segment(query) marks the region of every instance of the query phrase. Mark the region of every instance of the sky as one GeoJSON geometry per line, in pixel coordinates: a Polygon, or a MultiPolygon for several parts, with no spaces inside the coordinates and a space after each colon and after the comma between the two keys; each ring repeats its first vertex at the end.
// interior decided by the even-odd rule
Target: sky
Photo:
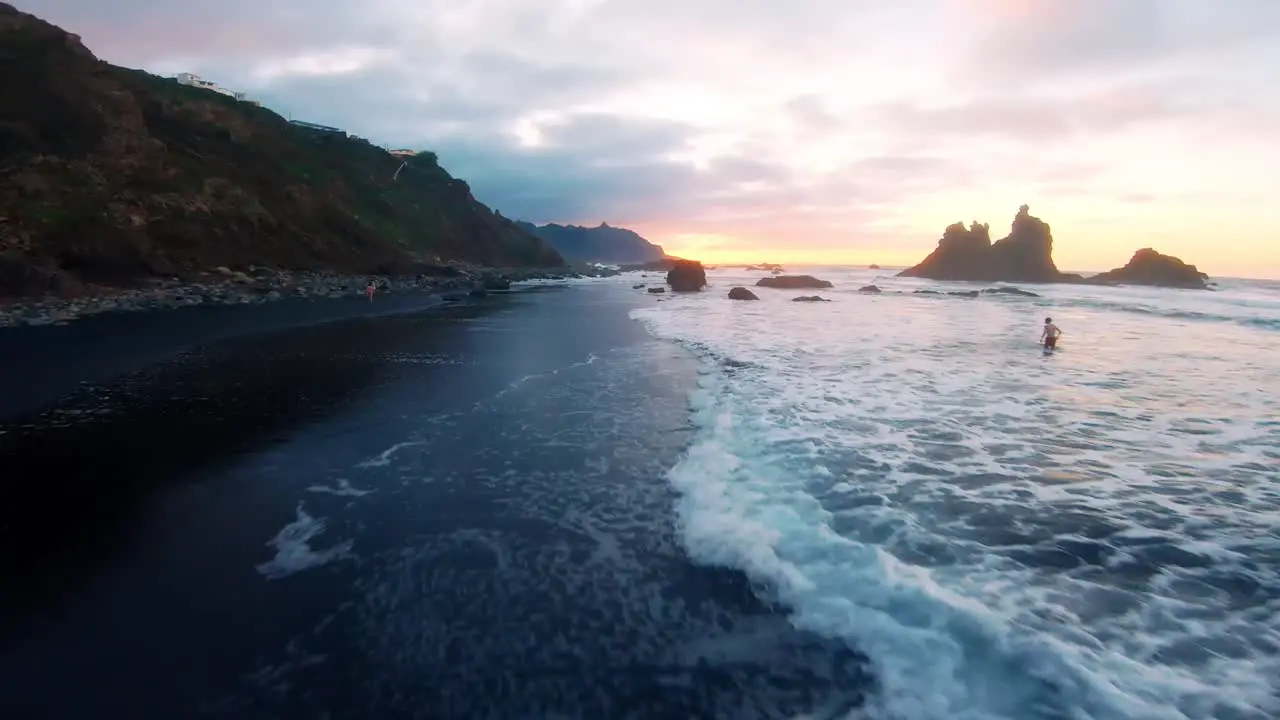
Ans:
{"type": "Polygon", "coordinates": [[[79,35],[104,60],[161,74],[191,72],[249,94],[287,117],[342,127],[382,145],[434,150],[447,170],[469,182],[478,198],[509,217],[533,221],[630,227],[677,255],[713,261],[911,265],[932,250],[950,222],[980,220],[1002,238],[1021,203],[1052,226],[1056,263],[1065,270],[1104,270],[1121,265],[1140,247],[1177,255],[1215,276],[1280,277],[1280,0],[548,0],[18,0],[17,5],[79,35]]]}

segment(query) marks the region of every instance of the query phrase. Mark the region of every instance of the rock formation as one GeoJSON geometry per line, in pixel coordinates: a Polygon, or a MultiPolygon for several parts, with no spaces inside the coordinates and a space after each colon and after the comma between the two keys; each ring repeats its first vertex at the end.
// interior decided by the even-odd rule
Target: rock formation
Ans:
{"type": "Polygon", "coordinates": [[[1080,281],[1082,277],[1059,272],[1052,258],[1052,236],[1048,224],[1029,214],[1029,206],[1023,205],[1013,220],[1011,233],[1006,237],[992,244],[988,225],[975,222],[966,229],[961,222],[947,227],[936,249],[919,264],[898,274],[902,277],[916,277],[941,280],[980,281],[1059,282],[1080,281]]]}
{"type": "Polygon", "coordinates": [[[673,264],[667,275],[666,281],[674,292],[697,292],[707,285],[705,270],[700,261],[682,260],[673,264]]]}
{"type": "Polygon", "coordinates": [[[773,277],[761,278],[756,284],[757,286],[779,289],[825,288],[834,287],[831,282],[823,280],[807,275],[789,276],[785,274],[773,277]]]}
{"type": "Polygon", "coordinates": [[[792,299],[793,302],[831,302],[826,299],[819,296],[800,296],[792,299]]]}
{"type": "MultiPolygon", "coordinates": [[[[994,243],[990,241],[988,225],[975,222],[967,229],[960,222],[949,226],[933,252],[917,265],[902,272],[898,276],[960,281],[1057,282],[1087,283],[1101,285],[1130,284],[1207,290],[1208,275],[1177,258],[1161,254],[1149,248],[1137,251],[1125,266],[1086,279],[1079,275],[1059,272],[1052,258],[1053,241],[1048,224],[1029,214],[1029,206],[1023,205],[1014,219],[1010,235],[994,243]]],[[[991,288],[982,292],[1036,297],[1035,293],[1015,288],[991,288]]]]}
{"type": "Polygon", "coordinates": [[[1199,271],[1194,265],[1187,264],[1178,258],[1160,253],[1150,248],[1137,250],[1125,266],[1088,278],[1086,282],[1093,284],[1116,284],[1143,285],[1189,289],[1208,289],[1208,275],[1199,271]]]}
{"type": "Polygon", "coordinates": [[[284,269],[380,274],[412,273],[417,265],[455,259],[489,266],[562,266],[561,255],[474,199],[466,182],[449,175],[428,151],[405,160],[341,131],[319,131],[294,124],[271,111],[224,95],[99,61],[76,36],[0,2],[0,146],[0,296],[92,292],[93,285],[126,285],[157,277],[188,277],[218,266],[241,272],[250,265],[284,269]]]}
{"type": "Polygon", "coordinates": [[[882,289],[875,285],[867,285],[859,288],[858,292],[863,293],[874,294],[883,293],[882,289]]]}
{"type": "Polygon", "coordinates": [[[744,287],[733,287],[728,294],[729,299],[738,300],[745,300],[749,301],[754,300],[759,300],[758,296],[748,289],[744,287]]]}

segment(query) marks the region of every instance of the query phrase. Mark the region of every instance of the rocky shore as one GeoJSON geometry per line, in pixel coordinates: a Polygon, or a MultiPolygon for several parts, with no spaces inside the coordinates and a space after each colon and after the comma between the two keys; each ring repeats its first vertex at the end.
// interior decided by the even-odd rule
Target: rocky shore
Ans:
{"type": "Polygon", "coordinates": [[[439,267],[440,275],[386,276],[355,275],[324,272],[286,271],[254,266],[240,272],[219,266],[196,280],[152,279],[135,288],[95,288],[77,297],[32,297],[0,300],[0,327],[64,324],[85,316],[106,312],[131,312],[169,309],[199,305],[261,304],[291,298],[336,298],[363,295],[372,280],[380,293],[422,292],[441,294],[447,302],[509,289],[511,283],[542,279],[563,279],[616,273],[592,267],[534,268],[488,268],[456,263],[439,267]]]}

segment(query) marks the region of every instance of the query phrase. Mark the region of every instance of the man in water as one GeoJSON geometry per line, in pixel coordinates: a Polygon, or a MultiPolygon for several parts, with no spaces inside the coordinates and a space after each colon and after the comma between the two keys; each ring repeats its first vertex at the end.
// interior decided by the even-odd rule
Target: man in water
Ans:
{"type": "Polygon", "coordinates": [[[1044,327],[1041,339],[1045,350],[1047,351],[1055,349],[1057,340],[1063,332],[1052,322],[1052,318],[1045,318],[1044,323],[1044,327]]]}

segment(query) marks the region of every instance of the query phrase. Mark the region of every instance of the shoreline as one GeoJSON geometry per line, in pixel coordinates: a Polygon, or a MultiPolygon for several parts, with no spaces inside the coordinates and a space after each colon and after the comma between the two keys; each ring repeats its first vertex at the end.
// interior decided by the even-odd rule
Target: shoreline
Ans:
{"type": "Polygon", "coordinates": [[[276,291],[211,284],[174,284],[84,299],[40,299],[17,308],[0,306],[0,313],[7,313],[8,327],[0,327],[0,353],[9,372],[0,375],[0,425],[16,421],[83,387],[95,385],[161,364],[191,349],[231,339],[350,320],[460,308],[537,290],[539,286],[511,287],[512,282],[582,276],[576,271],[470,269],[457,277],[381,278],[384,288],[370,303],[362,292],[369,278],[311,273],[290,273],[290,284],[276,291]]]}
{"type": "Polygon", "coordinates": [[[606,274],[612,271],[571,266],[556,268],[501,268],[451,264],[442,267],[446,275],[404,275],[348,274],[320,271],[292,271],[253,267],[244,272],[221,267],[202,273],[199,280],[151,279],[138,288],[97,287],[93,293],[75,297],[42,296],[0,299],[0,328],[65,325],[81,319],[106,313],[146,313],[204,306],[258,305],[293,299],[333,299],[363,297],[370,279],[378,284],[378,296],[411,293],[436,295],[449,302],[509,289],[511,283],[531,280],[564,279],[606,274]]]}

